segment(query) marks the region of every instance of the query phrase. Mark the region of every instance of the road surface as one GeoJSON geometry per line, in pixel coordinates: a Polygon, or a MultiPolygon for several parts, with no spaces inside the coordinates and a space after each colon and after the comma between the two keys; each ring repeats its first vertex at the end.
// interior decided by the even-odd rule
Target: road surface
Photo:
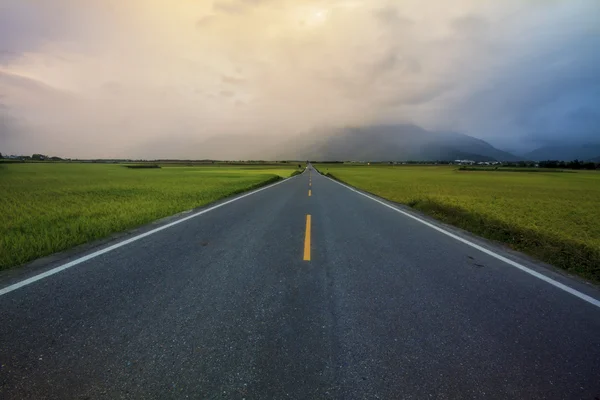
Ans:
{"type": "MultiPolygon", "coordinates": [[[[596,399],[600,397],[600,308],[558,287],[347,188],[312,171],[244,197],[124,245],[117,244],[112,250],[82,261],[76,255],[49,266],[47,270],[75,260],[71,267],[18,288],[0,281],[0,357],[0,398],[5,399],[392,399],[510,399],[596,399]]],[[[526,265],[577,292],[598,298],[596,290],[530,263],[526,265]]],[[[461,233],[455,233],[498,254],[524,264],[529,261],[461,233]]]]}

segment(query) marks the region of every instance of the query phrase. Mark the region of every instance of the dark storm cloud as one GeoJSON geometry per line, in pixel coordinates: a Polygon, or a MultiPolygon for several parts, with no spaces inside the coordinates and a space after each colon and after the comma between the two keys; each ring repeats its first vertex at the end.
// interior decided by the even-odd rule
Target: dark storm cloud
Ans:
{"type": "Polygon", "coordinates": [[[600,48],[600,37],[574,36],[570,38],[565,38],[555,46],[539,50],[533,49],[526,59],[519,60],[500,74],[490,76],[492,89],[473,94],[465,104],[461,106],[461,110],[469,109],[480,117],[479,127],[482,131],[495,132],[494,125],[503,120],[516,128],[515,133],[507,132],[502,133],[506,140],[518,139],[531,147],[539,145],[574,142],[600,142],[600,54],[596,49],[600,48]]]}

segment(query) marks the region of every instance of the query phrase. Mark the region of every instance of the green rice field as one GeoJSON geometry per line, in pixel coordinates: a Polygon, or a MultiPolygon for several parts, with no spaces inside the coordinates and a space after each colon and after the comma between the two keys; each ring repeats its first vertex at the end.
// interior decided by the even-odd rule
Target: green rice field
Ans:
{"type": "Polygon", "coordinates": [[[351,185],[390,200],[410,206],[442,221],[494,240],[502,242],[517,250],[591,280],[600,282],[600,171],[579,171],[571,173],[556,173],[535,169],[529,173],[521,171],[461,171],[455,166],[401,166],[322,164],[315,166],[321,171],[351,185]]]}
{"type": "Polygon", "coordinates": [[[94,240],[106,237],[113,233],[127,230],[176,213],[205,205],[225,197],[261,186],[292,174],[299,169],[297,164],[263,165],[241,165],[175,166],[132,169],[113,164],[53,163],[0,163],[0,270],[26,263],[32,260],[94,240]]]}

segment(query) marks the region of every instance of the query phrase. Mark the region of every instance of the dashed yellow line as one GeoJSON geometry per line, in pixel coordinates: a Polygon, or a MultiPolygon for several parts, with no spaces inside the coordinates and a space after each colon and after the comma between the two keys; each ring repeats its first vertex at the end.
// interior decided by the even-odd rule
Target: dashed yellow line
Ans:
{"type": "Polygon", "coordinates": [[[309,188],[308,195],[310,198],[312,196],[312,192],[309,188]]]}
{"type": "Polygon", "coordinates": [[[303,260],[306,261],[310,261],[311,259],[311,216],[309,213],[306,217],[306,229],[304,247],[304,255],[303,260]]]}

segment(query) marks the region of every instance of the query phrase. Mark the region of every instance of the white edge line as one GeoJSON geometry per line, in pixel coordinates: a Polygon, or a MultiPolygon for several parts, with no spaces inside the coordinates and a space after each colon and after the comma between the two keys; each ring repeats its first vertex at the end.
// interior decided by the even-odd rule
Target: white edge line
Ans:
{"type": "Polygon", "coordinates": [[[580,292],[547,276],[529,268],[472,242],[439,227],[422,219],[366,194],[349,186],[335,180],[327,177],[330,180],[352,191],[370,199],[384,206],[404,215],[425,225],[437,231],[480,251],[490,256],[506,263],[524,272],[529,274],[554,286],[595,306],[600,308],[600,301],[590,296],[580,292]]]}
{"type": "Polygon", "coordinates": [[[283,183],[295,177],[294,176],[239,196],[227,201],[218,204],[188,216],[125,240],[87,255],[29,278],[19,282],[0,289],[0,296],[4,295],[23,287],[58,273],[89,260],[134,242],[158,232],[164,230],[181,223],[214,210],[257,193],[283,183]]]}

